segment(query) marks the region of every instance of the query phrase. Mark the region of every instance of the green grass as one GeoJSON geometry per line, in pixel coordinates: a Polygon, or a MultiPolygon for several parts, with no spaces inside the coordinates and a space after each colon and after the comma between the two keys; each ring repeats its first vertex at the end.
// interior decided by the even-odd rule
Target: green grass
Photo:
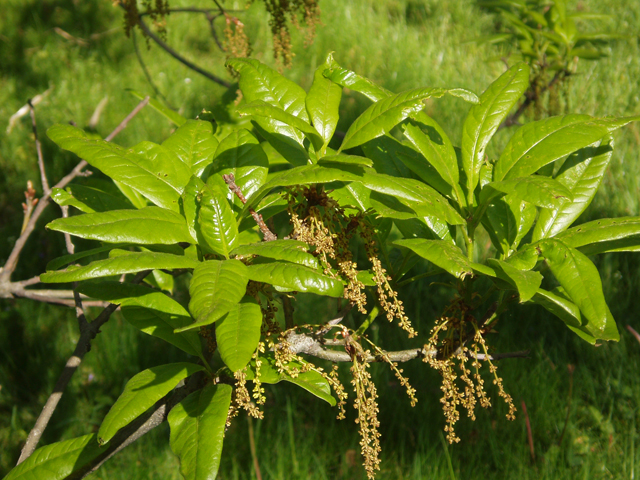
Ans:
{"type": "MultiPolygon", "coordinates": [[[[413,410],[394,378],[382,364],[371,367],[379,389],[383,447],[380,479],[575,479],[631,479],[640,472],[637,450],[640,389],[640,345],[623,329],[627,323],[640,330],[637,318],[640,262],[632,253],[597,258],[608,302],[621,330],[622,342],[593,348],[578,339],[559,322],[535,307],[525,307],[503,318],[493,341],[497,351],[531,349],[531,358],[503,360],[498,369],[518,408],[525,401],[533,430],[536,463],[530,460],[524,417],[520,410],[514,423],[504,420],[505,408],[495,396],[493,409],[479,412],[476,423],[463,418],[457,426],[462,442],[448,447],[442,441],[443,418],[439,402],[439,377],[417,361],[403,367],[418,392],[419,403],[413,410]],[[568,364],[575,366],[570,404],[568,364]],[[565,437],[559,442],[569,408],[565,437]]],[[[0,18],[0,120],[0,208],[0,262],[7,256],[20,229],[22,192],[28,178],[39,184],[29,117],[21,119],[9,134],[5,123],[30,97],[52,89],[36,110],[50,181],[58,180],[77,161],[45,139],[44,130],[53,123],[73,121],[84,128],[102,98],[110,98],[95,129],[106,136],[137,103],[125,88],[153,93],[138,64],[132,45],[122,34],[120,12],[108,2],[49,2],[6,0],[0,18]],[[84,47],[55,33],[54,26],[90,43],[84,47]]],[[[384,2],[322,0],[323,20],[314,43],[305,50],[302,37],[294,34],[294,64],[284,75],[308,88],[315,68],[329,50],[344,65],[394,91],[423,86],[461,86],[480,93],[504,68],[500,62],[486,63],[497,50],[465,42],[493,30],[493,17],[460,0],[388,0],[384,2]]],[[[22,445],[78,336],[72,310],[19,300],[3,301],[0,318],[0,474],[13,466],[22,445]]],[[[264,421],[253,421],[263,479],[364,479],[353,410],[344,422],[335,421],[336,410],[286,384],[268,388],[264,421]]],[[[181,359],[180,353],[138,332],[116,315],[97,337],[43,438],[43,444],[95,431],[127,380],[142,368],[181,359]]],[[[571,84],[571,111],[600,115],[628,115],[640,113],[640,55],[637,36],[613,45],[610,57],[596,63],[583,62],[571,84]]],[[[640,129],[633,125],[616,133],[616,152],[602,188],[582,220],[607,216],[640,215],[640,129]]],[[[172,105],[188,118],[216,105],[225,90],[178,64],[155,46],[148,50],[138,41],[154,82],[172,105]]],[[[111,460],[91,478],[110,479],[179,479],[178,461],[170,452],[165,424],[111,460]]],[[[168,43],[215,74],[229,79],[223,65],[225,55],[216,50],[203,19],[174,15],[169,18],[168,43]]],[[[239,417],[227,434],[220,479],[255,479],[249,447],[247,419],[239,417]]],[[[413,284],[402,294],[410,316],[424,335],[445,300],[426,280],[413,284]]],[[[47,260],[64,253],[60,236],[42,231],[30,240],[14,278],[21,279],[41,273],[47,260]]],[[[612,14],[611,30],[636,34],[640,25],[640,4],[618,0],[603,2],[586,0],[579,3],[586,10],[612,14]]],[[[143,140],[161,141],[171,132],[171,124],[147,108],[116,139],[123,146],[143,140]]],[[[254,57],[273,65],[266,15],[258,3],[242,16],[254,46],[254,57]]],[[[433,100],[427,108],[458,144],[467,104],[451,99],[433,100]]],[[[353,92],[344,92],[342,130],[369,103],[353,92]]],[[[383,322],[372,329],[372,337],[390,349],[404,347],[403,338],[383,322]]],[[[511,134],[504,130],[490,153],[498,151],[511,134]]],[[[59,215],[53,206],[40,224],[59,215]]],[[[245,1],[228,2],[228,8],[242,7],[245,1]]],[[[172,6],[191,5],[173,0],[172,6]]]]}

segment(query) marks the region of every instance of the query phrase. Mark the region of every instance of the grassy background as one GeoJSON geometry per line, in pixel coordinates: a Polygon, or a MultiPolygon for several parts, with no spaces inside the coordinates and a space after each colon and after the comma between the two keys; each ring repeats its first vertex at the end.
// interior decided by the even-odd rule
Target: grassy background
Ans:
{"type": "MultiPolygon", "coordinates": [[[[522,412],[513,423],[504,420],[505,409],[496,396],[492,410],[479,412],[476,423],[462,419],[457,427],[462,443],[450,447],[443,442],[438,376],[417,361],[405,366],[420,401],[413,410],[393,377],[381,364],[371,367],[379,388],[382,429],[382,478],[629,479],[640,473],[637,457],[640,387],[640,345],[623,329],[627,323],[640,330],[638,293],[640,261],[629,253],[596,258],[611,309],[621,329],[622,341],[593,349],[537,307],[525,307],[505,317],[493,342],[498,351],[532,349],[531,358],[502,361],[499,370],[519,409],[525,401],[532,426],[536,460],[531,462],[522,412]],[[576,367],[570,396],[568,364],[576,367]]],[[[78,2],[74,0],[4,0],[0,22],[0,171],[0,263],[4,263],[23,221],[20,204],[27,179],[39,183],[30,123],[26,116],[7,133],[8,119],[32,96],[50,90],[36,109],[50,183],[55,183],[77,160],[59,150],[42,134],[52,123],[73,121],[86,127],[99,101],[109,98],[95,130],[106,136],[138,102],[125,88],[153,94],[137,61],[132,43],[122,33],[120,11],[105,0],[78,2]],[[87,46],[60,36],[55,27],[87,42],[87,46]]],[[[494,18],[464,0],[387,0],[382,2],[321,0],[322,18],[314,44],[305,49],[302,36],[294,33],[294,63],[284,75],[308,88],[316,65],[332,50],[338,62],[394,91],[423,86],[460,86],[480,93],[504,68],[500,62],[486,62],[490,56],[509,53],[465,42],[494,30],[494,18]]],[[[71,310],[19,300],[0,302],[0,475],[14,465],[20,449],[77,338],[77,327],[71,310]]],[[[286,384],[268,389],[264,420],[253,423],[263,477],[278,479],[364,479],[353,412],[346,421],[336,422],[334,409],[286,384]]],[[[43,437],[43,444],[95,431],[127,380],[142,368],[182,359],[181,353],[137,332],[116,315],[95,341],[43,437]]],[[[640,55],[637,37],[613,44],[610,57],[595,63],[581,63],[570,93],[571,111],[599,115],[628,115],[640,113],[640,55]]],[[[639,215],[640,183],[640,131],[634,124],[616,133],[616,153],[601,190],[581,221],[606,216],[639,215]]],[[[140,48],[154,82],[171,103],[187,118],[214,107],[226,90],[175,62],[153,44],[148,51],[139,37],[140,48]]],[[[93,478],[108,479],[179,479],[178,462],[168,447],[168,430],[165,424],[108,462],[93,478]]],[[[215,48],[204,19],[176,14],[169,17],[168,43],[218,76],[229,79],[224,67],[224,55],[215,48]]],[[[240,417],[227,435],[220,478],[255,478],[249,450],[247,419],[240,417]]],[[[65,252],[60,236],[41,231],[31,239],[13,279],[24,279],[42,272],[46,261],[65,252]]],[[[620,0],[572,2],[572,7],[611,15],[615,19],[605,25],[613,31],[634,34],[640,27],[640,4],[620,0]]],[[[402,294],[412,319],[424,334],[442,305],[442,294],[424,282],[414,284],[402,294]]],[[[150,109],[145,109],[116,140],[127,147],[143,139],[159,142],[171,132],[171,125],[150,109]]],[[[254,57],[273,65],[266,13],[259,3],[240,14],[254,47],[254,57]]],[[[451,98],[431,102],[428,109],[457,143],[467,106],[451,98]]],[[[351,122],[368,104],[355,93],[346,93],[342,105],[343,125],[351,122]]],[[[403,339],[382,323],[371,332],[388,348],[400,347],[403,339]]],[[[511,132],[504,130],[496,140],[495,150],[505,143],[511,132]]],[[[52,206],[40,224],[60,215],[52,206]]],[[[244,2],[226,1],[229,8],[244,7],[244,2]]],[[[172,0],[174,8],[191,4],[172,0]]]]}

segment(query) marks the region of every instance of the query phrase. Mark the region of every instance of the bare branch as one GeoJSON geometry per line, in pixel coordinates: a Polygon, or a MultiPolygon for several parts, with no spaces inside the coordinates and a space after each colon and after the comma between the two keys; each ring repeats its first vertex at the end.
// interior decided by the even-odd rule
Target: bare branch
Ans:
{"type": "MultiPolygon", "coordinates": [[[[277,236],[270,230],[264,221],[261,214],[258,214],[253,208],[249,208],[250,213],[259,227],[263,235],[263,241],[270,241],[277,240],[277,236]]],[[[235,182],[235,178],[233,174],[226,174],[222,177],[232,192],[240,199],[244,205],[247,201],[242,192],[235,182]]]]}
{"type": "Polygon", "coordinates": [[[218,84],[227,88],[231,87],[230,83],[199,67],[183,57],[177,52],[170,47],[149,29],[142,19],[141,17],[139,20],[139,24],[141,28],[149,38],[150,38],[163,49],[177,60],[189,68],[193,70],[218,84]]]}
{"type": "Polygon", "coordinates": [[[626,326],[626,327],[629,332],[633,335],[638,342],[640,342],[640,335],[634,328],[629,325],[626,326]]]}
{"type": "MultiPolygon", "coordinates": [[[[50,193],[45,192],[38,202],[36,207],[23,230],[8,258],[0,272],[0,294],[7,289],[6,285],[10,283],[12,273],[14,272],[21,253],[38,220],[49,203],[50,197],[50,193]]],[[[128,122],[148,103],[150,97],[145,97],[112,133],[107,136],[105,140],[110,141],[127,126],[128,122]]],[[[75,178],[82,174],[83,169],[89,164],[82,159],[73,170],[59,181],[53,188],[63,188],[75,178]]]]}
{"type": "Polygon", "coordinates": [[[46,175],[42,151],[41,144],[38,137],[37,128],[34,104],[33,106],[32,102],[30,98],[27,102],[29,106],[32,123],[32,127],[34,136],[38,160],[38,165],[40,172],[41,180],[43,191],[46,195],[50,195],[50,190],[46,175]]]}
{"type": "MultiPolygon", "coordinates": [[[[54,390],[47,400],[40,415],[37,420],[35,425],[29,434],[18,461],[18,465],[21,463],[33,453],[61,398],[73,375],[82,361],[86,353],[89,351],[91,342],[99,332],[101,327],[107,322],[112,314],[120,305],[110,304],[91,322],[87,322],[80,307],[80,311],[83,318],[78,320],[81,327],[81,334],[74,351],[72,355],[67,361],[62,373],[55,385],[54,390]]],[[[141,282],[152,271],[148,270],[137,274],[132,283],[136,284],[141,282]]]]}

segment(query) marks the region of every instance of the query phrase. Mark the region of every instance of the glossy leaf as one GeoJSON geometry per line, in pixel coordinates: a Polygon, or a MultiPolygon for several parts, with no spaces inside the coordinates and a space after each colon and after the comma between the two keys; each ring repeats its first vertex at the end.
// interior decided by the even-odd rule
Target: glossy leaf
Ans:
{"type": "Polygon", "coordinates": [[[359,75],[352,71],[343,68],[334,61],[332,56],[327,60],[331,63],[323,72],[324,76],[340,86],[345,87],[363,94],[372,101],[376,102],[392,95],[393,93],[375,84],[369,80],[359,75]]]}
{"type": "Polygon", "coordinates": [[[203,352],[200,338],[196,331],[190,331],[174,334],[174,330],[187,326],[193,322],[189,312],[181,305],[170,297],[163,293],[141,285],[124,284],[119,282],[102,281],[81,284],[77,290],[89,297],[121,305],[121,311],[125,319],[135,327],[145,333],[162,339],[191,355],[203,358],[203,352]]]}
{"type": "MultiPolygon", "coordinates": [[[[408,124],[404,126],[404,134],[414,146],[437,172],[442,179],[450,186],[449,192],[443,192],[458,202],[462,206],[466,205],[464,195],[459,185],[459,173],[456,155],[450,140],[444,131],[436,122],[422,111],[412,117],[419,121],[424,131],[418,126],[408,124]]],[[[419,164],[415,164],[413,169],[411,164],[406,165],[426,182],[432,184],[429,180],[430,175],[421,173],[424,168],[419,168],[419,164]]]]}
{"type": "Polygon", "coordinates": [[[86,250],[76,253],[59,257],[52,260],[46,265],[46,271],[56,270],[62,267],[75,262],[80,259],[106,252],[116,248],[124,248],[130,246],[127,244],[108,244],[103,246],[88,250],[86,250]]]}
{"type": "Polygon", "coordinates": [[[185,218],[187,226],[190,236],[200,244],[206,244],[206,242],[202,236],[198,222],[198,215],[200,208],[201,193],[205,184],[199,177],[193,176],[185,187],[181,197],[181,213],[185,218]]]}
{"type": "Polygon", "coordinates": [[[529,85],[529,67],[523,63],[518,63],[509,69],[490,85],[480,98],[480,103],[471,108],[463,126],[462,139],[462,163],[466,178],[467,195],[472,196],[478,181],[478,174],[481,166],[485,159],[485,150],[490,140],[511,109],[521,97],[529,85]]]}
{"type": "Polygon", "coordinates": [[[333,155],[328,155],[318,160],[318,163],[324,166],[331,167],[332,164],[336,164],[355,165],[360,165],[370,167],[374,165],[374,163],[371,159],[364,157],[356,155],[338,154],[331,154],[333,155]]]}
{"type": "Polygon", "coordinates": [[[199,226],[198,236],[203,238],[207,244],[201,246],[228,259],[230,251],[238,244],[238,225],[233,211],[227,199],[228,188],[218,175],[213,175],[202,188],[200,195],[200,207],[198,211],[198,220],[196,230],[199,226]]]}
{"type": "Polygon", "coordinates": [[[313,81],[305,100],[306,108],[313,126],[320,135],[324,141],[324,145],[328,144],[334,133],[338,122],[339,114],[339,107],[342,94],[342,90],[341,86],[323,76],[323,72],[330,67],[333,62],[332,54],[329,54],[325,62],[316,69],[313,81]]]}
{"type": "Polygon", "coordinates": [[[159,145],[152,142],[144,141],[134,146],[130,150],[139,155],[140,158],[146,161],[141,165],[146,167],[150,170],[157,173],[158,178],[160,178],[181,194],[186,184],[189,180],[192,174],[190,167],[181,161],[177,153],[163,145],[159,145]]]}
{"type": "Polygon", "coordinates": [[[67,125],[54,125],[47,132],[48,136],[63,149],[71,151],[113,179],[131,188],[147,198],[157,205],[171,210],[178,211],[178,198],[180,193],[167,181],[168,177],[146,158],[133,151],[91,136],[80,129],[67,125]]]}
{"type": "Polygon", "coordinates": [[[379,173],[400,177],[412,177],[411,170],[405,161],[405,157],[409,157],[410,160],[419,161],[420,154],[408,146],[401,143],[390,135],[383,135],[361,145],[362,150],[368,158],[372,160],[375,171],[379,173]]]}
{"type": "Polygon", "coordinates": [[[175,269],[194,268],[201,263],[191,257],[155,252],[127,252],[127,255],[118,256],[102,260],[95,261],[85,266],[71,266],[64,270],[47,272],[40,276],[40,280],[44,283],[64,283],[115,275],[121,275],[127,273],[135,273],[146,270],[161,269],[175,269]]]}
{"type": "Polygon", "coordinates": [[[453,238],[449,230],[448,224],[433,217],[426,217],[422,218],[413,218],[405,220],[394,220],[394,223],[405,238],[419,238],[436,240],[437,239],[445,240],[450,243],[455,243],[453,238]]]}
{"type": "Polygon", "coordinates": [[[212,260],[201,263],[194,271],[189,288],[190,297],[189,310],[195,319],[194,323],[176,330],[178,332],[210,324],[218,320],[240,302],[244,295],[249,278],[246,266],[238,260],[231,260],[221,261],[212,260]]]}
{"type": "Polygon", "coordinates": [[[256,350],[261,337],[262,315],[261,307],[253,297],[245,296],[241,302],[235,306],[217,322],[215,331],[217,346],[222,360],[233,373],[242,369],[248,364],[256,350]]]}
{"type": "Polygon", "coordinates": [[[337,186],[327,193],[329,197],[333,198],[335,200],[343,207],[352,207],[357,209],[363,213],[373,207],[370,200],[371,191],[363,185],[357,182],[353,182],[346,184],[339,184],[342,186],[337,186]]]}
{"type": "Polygon", "coordinates": [[[213,160],[213,156],[218,146],[218,141],[213,134],[213,127],[211,123],[207,121],[197,120],[188,120],[168,138],[162,144],[163,146],[175,153],[181,162],[188,167],[192,175],[200,177],[207,166],[213,160]]]}
{"type": "Polygon", "coordinates": [[[170,444],[172,451],[180,458],[180,470],[185,480],[212,480],[216,478],[220,463],[228,411],[231,403],[232,387],[225,384],[209,385],[193,393],[176,405],[170,412],[167,419],[170,426],[170,444]]]}
{"type": "Polygon", "coordinates": [[[553,274],[572,300],[578,307],[586,319],[591,330],[598,333],[598,337],[607,340],[618,340],[617,329],[615,336],[606,336],[611,324],[616,325],[614,320],[605,301],[599,274],[595,266],[584,254],[560,241],[552,239],[540,241],[538,247],[541,253],[553,274]]]}
{"type": "MultiPolygon", "coordinates": [[[[327,380],[319,373],[313,370],[300,373],[295,377],[289,374],[285,371],[279,372],[274,356],[268,353],[259,357],[260,359],[260,382],[267,384],[276,384],[283,380],[297,385],[333,406],[337,403],[335,399],[331,394],[331,389],[327,380]]],[[[289,371],[299,371],[303,368],[302,364],[296,361],[292,361],[287,364],[289,371]]],[[[256,376],[251,368],[247,373],[247,379],[252,380],[256,376]]]]}
{"type": "Polygon", "coordinates": [[[590,255],[614,251],[638,251],[640,247],[640,217],[622,217],[611,219],[602,219],[580,224],[555,236],[568,246],[579,249],[583,254],[590,255]]]}
{"type": "Polygon", "coordinates": [[[587,115],[566,115],[529,123],[518,129],[509,142],[494,167],[494,180],[499,181],[528,176],[548,164],[566,156],[599,140],[608,134],[608,129],[587,115]]]}
{"type": "Polygon", "coordinates": [[[314,256],[307,252],[309,247],[305,242],[287,239],[289,240],[278,240],[242,245],[234,249],[230,254],[234,256],[246,256],[257,255],[277,260],[282,260],[306,266],[315,269],[320,267],[318,260],[314,256]]]}
{"type": "Polygon", "coordinates": [[[516,286],[518,292],[520,297],[520,303],[526,302],[534,296],[539,288],[543,278],[540,272],[521,270],[506,262],[495,259],[490,259],[486,262],[498,273],[498,277],[502,278],[516,286]]]}
{"type": "Polygon", "coordinates": [[[473,273],[471,264],[460,248],[453,244],[442,240],[415,239],[407,239],[397,240],[392,244],[410,249],[420,256],[426,259],[435,265],[445,270],[457,278],[462,278],[473,273]]]}
{"type": "Polygon", "coordinates": [[[611,160],[613,151],[613,144],[611,140],[600,145],[600,143],[582,149],[567,158],[557,175],[556,180],[567,187],[572,192],[573,200],[563,199],[558,207],[541,211],[533,233],[532,241],[554,236],[566,229],[584,212],[591,202],[600,186],[606,170],[611,160]]]}
{"type": "Polygon", "coordinates": [[[293,291],[314,293],[320,295],[335,297],[341,297],[343,292],[343,286],[340,280],[329,277],[307,267],[290,263],[278,262],[258,264],[248,266],[246,272],[249,279],[258,282],[267,283],[279,287],[285,291],[293,291]]]}
{"type": "Polygon", "coordinates": [[[405,119],[412,113],[419,111],[424,107],[423,99],[433,97],[438,98],[447,93],[473,101],[473,96],[470,92],[459,89],[448,90],[437,88],[429,88],[425,89],[415,89],[388,97],[373,104],[354,121],[346,133],[339,151],[355,147],[375,138],[383,135],[405,119]]]}
{"type": "Polygon", "coordinates": [[[480,203],[485,204],[496,198],[506,194],[510,194],[514,197],[540,207],[547,208],[555,208],[567,201],[570,202],[573,196],[571,191],[561,183],[551,178],[540,175],[533,175],[528,177],[520,178],[498,182],[492,182],[488,184],[482,189],[480,197],[480,203]]]}
{"type": "Polygon", "coordinates": [[[91,434],[52,444],[37,449],[24,461],[10,471],[4,480],[62,480],[68,478],[75,472],[83,470],[88,464],[106,451],[106,447],[100,447],[97,442],[95,434],[91,434]]]}
{"type": "Polygon", "coordinates": [[[309,123],[309,118],[306,110],[305,103],[306,92],[300,86],[284,77],[274,70],[254,59],[244,58],[234,58],[227,61],[227,65],[235,69],[240,75],[239,83],[245,100],[249,103],[259,99],[281,109],[290,114],[298,117],[304,121],[309,123]]]}
{"type": "Polygon", "coordinates": [[[276,121],[302,132],[311,142],[316,150],[320,150],[324,143],[323,139],[313,126],[299,118],[285,111],[281,108],[272,106],[272,105],[263,101],[257,100],[241,106],[238,110],[241,115],[250,115],[258,117],[265,117],[272,121],[276,121]]]}
{"type": "Polygon", "coordinates": [[[122,428],[130,423],[150,408],[172,390],[183,379],[199,371],[205,371],[204,367],[191,363],[183,362],[157,366],[143,371],[137,374],[128,381],[122,393],[105,417],[98,432],[98,441],[101,445],[106,443],[122,428]]]}
{"type": "Polygon", "coordinates": [[[83,238],[111,243],[164,244],[173,244],[183,242],[192,242],[185,220],[181,215],[170,210],[157,207],[146,207],[141,209],[119,210],[91,213],[57,219],[48,224],[46,228],[66,233],[83,238]]]}
{"type": "MultiPolygon", "coordinates": [[[[250,198],[267,180],[269,161],[257,139],[247,129],[238,129],[233,131],[221,141],[215,154],[215,160],[211,169],[211,174],[225,175],[230,174],[234,175],[236,185],[240,188],[245,198],[250,198]]],[[[241,208],[242,202],[234,194],[234,203],[241,208]]]]}
{"type": "Polygon", "coordinates": [[[504,254],[509,254],[511,249],[516,249],[524,237],[529,231],[533,225],[536,219],[536,207],[530,203],[521,200],[512,195],[507,196],[494,200],[487,208],[486,214],[482,219],[483,224],[491,237],[495,247],[504,254]]]}
{"type": "Polygon", "coordinates": [[[71,184],[65,190],[57,188],[52,189],[51,197],[59,206],[72,206],[85,213],[102,212],[112,210],[133,209],[133,205],[122,196],[116,196],[96,188],[80,185],[71,184]]]}

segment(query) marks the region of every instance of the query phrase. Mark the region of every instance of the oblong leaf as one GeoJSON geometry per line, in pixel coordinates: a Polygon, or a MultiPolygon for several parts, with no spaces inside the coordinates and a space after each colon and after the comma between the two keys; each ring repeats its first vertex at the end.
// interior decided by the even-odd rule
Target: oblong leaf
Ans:
{"type": "Polygon", "coordinates": [[[316,271],[301,265],[279,262],[251,265],[247,267],[247,275],[249,279],[258,282],[267,283],[281,288],[286,291],[293,291],[314,293],[320,295],[335,297],[341,297],[343,293],[343,285],[341,281],[319,273],[316,271]]]}
{"type": "Polygon", "coordinates": [[[183,242],[193,243],[184,218],[178,213],[163,208],[150,206],[144,208],[91,213],[57,219],[47,224],[46,228],[66,233],[83,238],[111,243],[164,244],[173,244],[183,242]]]}
{"type": "Polygon", "coordinates": [[[170,270],[174,269],[195,268],[201,263],[192,257],[153,252],[127,252],[127,255],[118,256],[102,260],[95,261],[85,266],[71,266],[64,270],[43,273],[39,279],[44,283],[62,283],[78,281],[94,278],[140,272],[145,270],[164,269],[170,270]]]}
{"type": "MultiPolygon", "coordinates": [[[[297,385],[333,406],[337,403],[335,399],[331,394],[331,388],[327,380],[319,373],[313,370],[302,372],[295,376],[291,376],[285,371],[280,372],[276,365],[276,361],[274,355],[269,353],[260,356],[260,382],[268,384],[276,384],[283,380],[297,385]]],[[[286,364],[291,371],[299,371],[303,369],[303,364],[297,361],[292,361],[286,364]]],[[[247,371],[247,379],[252,380],[256,377],[252,368],[247,371]]]]}
{"type": "Polygon", "coordinates": [[[227,61],[227,65],[235,69],[240,75],[240,87],[247,102],[251,102],[255,100],[261,100],[280,108],[291,114],[296,116],[307,122],[309,121],[305,106],[306,93],[300,86],[284,77],[274,70],[257,60],[248,58],[234,58],[227,61]]]}
{"type": "Polygon", "coordinates": [[[443,240],[433,240],[413,238],[414,239],[407,239],[397,240],[392,244],[410,249],[420,256],[426,259],[435,265],[445,270],[457,278],[463,278],[474,273],[473,272],[471,263],[458,246],[443,240]]]}
{"type": "Polygon", "coordinates": [[[200,193],[200,206],[198,212],[198,220],[196,228],[199,237],[203,238],[206,243],[200,247],[228,258],[230,251],[238,244],[238,225],[233,211],[227,199],[228,188],[217,174],[209,178],[200,193]]]}
{"type": "Polygon", "coordinates": [[[89,135],[80,129],[67,125],[54,125],[47,131],[47,135],[63,149],[71,151],[113,179],[129,187],[150,200],[157,205],[171,210],[178,211],[178,200],[180,193],[167,181],[164,172],[159,171],[144,157],[132,151],[89,135]]]}
{"type": "Polygon", "coordinates": [[[183,379],[199,371],[205,371],[204,367],[188,362],[183,362],[156,366],[138,373],[128,381],[122,393],[105,417],[98,432],[98,441],[101,445],[106,443],[123,427],[127,425],[142,414],[168,393],[183,379]]]}
{"type": "Polygon", "coordinates": [[[253,297],[245,296],[241,302],[234,307],[217,322],[215,332],[217,345],[221,358],[227,367],[233,372],[243,369],[250,361],[258,346],[261,334],[262,318],[261,307],[253,297]]]}
{"type": "Polygon", "coordinates": [[[546,239],[538,243],[538,248],[553,274],[572,300],[576,304],[587,321],[591,331],[604,340],[615,340],[619,339],[616,328],[615,335],[610,336],[611,325],[615,326],[615,322],[606,303],[602,289],[602,285],[598,271],[591,261],[583,254],[577,250],[568,246],[562,242],[554,239],[546,239]]]}
{"type": "Polygon", "coordinates": [[[339,85],[361,93],[371,100],[375,102],[393,95],[393,93],[375,84],[371,81],[359,75],[352,71],[343,68],[335,62],[332,56],[326,60],[331,63],[323,72],[324,76],[333,82],[339,85]]]}
{"type": "Polygon", "coordinates": [[[566,115],[529,123],[519,128],[510,140],[494,167],[494,181],[528,176],[544,166],[592,144],[608,134],[608,129],[603,125],[597,123],[595,119],[587,115],[566,115]]]}
{"type": "Polygon", "coordinates": [[[472,196],[477,184],[480,167],[484,161],[486,147],[496,131],[511,109],[521,97],[529,84],[529,67],[524,63],[518,63],[509,69],[490,85],[480,97],[480,103],[471,108],[463,126],[462,139],[462,163],[466,178],[467,195],[472,196]]]}
{"type": "Polygon", "coordinates": [[[89,297],[120,305],[123,317],[132,325],[146,334],[158,337],[192,355],[203,358],[202,344],[199,335],[194,330],[175,334],[174,330],[191,324],[193,320],[187,310],[177,302],[162,292],[140,285],[125,284],[118,282],[103,281],[80,284],[78,291],[89,297]]]}
{"type": "MultiPolygon", "coordinates": [[[[149,106],[150,106],[159,113],[166,117],[170,121],[179,127],[185,123],[188,120],[175,111],[167,107],[163,104],[154,98],[149,98],[149,106]]],[[[147,97],[141,93],[131,89],[126,89],[128,92],[140,100],[142,100],[147,97]]]]}
{"type": "Polygon", "coordinates": [[[93,460],[107,451],[107,447],[100,447],[97,442],[95,434],[91,434],[52,444],[37,449],[24,461],[10,471],[4,480],[62,480],[67,478],[75,472],[82,470],[93,460]]]}
{"type": "Polygon", "coordinates": [[[551,178],[540,175],[532,175],[528,177],[519,178],[498,182],[491,182],[484,186],[480,195],[480,204],[487,203],[504,194],[510,194],[514,197],[540,207],[545,208],[555,208],[567,201],[570,202],[573,197],[572,192],[565,186],[561,183],[551,178]]]}
{"type": "Polygon", "coordinates": [[[388,97],[378,101],[365,110],[352,124],[347,131],[339,151],[355,147],[386,133],[413,113],[421,110],[424,106],[423,100],[432,97],[440,97],[450,91],[440,88],[423,88],[408,91],[388,97]]]}
{"type": "Polygon", "coordinates": [[[539,288],[543,278],[540,272],[521,270],[506,262],[495,259],[490,259],[486,262],[498,273],[498,277],[508,281],[514,285],[519,293],[520,303],[526,302],[535,295],[539,288]]]}
{"type": "Polygon", "coordinates": [[[167,419],[170,426],[170,444],[172,451],[180,458],[180,470],[185,480],[211,480],[216,478],[220,463],[225,429],[229,407],[231,403],[232,387],[225,384],[209,385],[193,393],[176,405],[169,414],[167,419]]]}
{"type": "Polygon", "coordinates": [[[289,240],[278,240],[242,245],[234,249],[230,254],[234,256],[244,256],[257,255],[277,260],[283,260],[316,269],[320,267],[318,260],[312,255],[307,252],[309,247],[305,242],[287,239],[289,240]]]}
{"type": "Polygon", "coordinates": [[[218,141],[213,134],[213,127],[211,122],[200,120],[187,120],[168,138],[161,144],[175,153],[181,162],[187,166],[193,175],[200,177],[207,166],[213,160],[213,156],[218,145],[218,141]]]}
{"type": "Polygon", "coordinates": [[[342,89],[340,85],[325,77],[323,73],[333,62],[332,54],[330,53],[323,64],[318,67],[315,72],[313,82],[306,96],[305,103],[311,122],[324,141],[324,145],[328,144],[334,134],[339,118],[339,107],[342,94],[342,89]]]}
{"type": "Polygon", "coordinates": [[[145,159],[142,165],[151,170],[158,173],[156,175],[181,194],[184,188],[192,174],[190,167],[181,161],[177,153],[163,145],[159,145],[148,141],[144,141],[129,149],[134,153],[138,154],[140,159],[145,159]]]}
{"type": "Polygon", "coordinates": [[[556,237],[569,246],[578,249],[586,255],[592,255],[612,251],[637,251],[640,246],[640,217],[618,217],[620,218],[593,220],[559,233],[556,237]]]}
{"type": "Polygon", "coordinates": [[[179,332],[210,324],[216,321],[238,304],[245,294],[247,284],[249,279],[247,275],[247,267],[241,262],[237,260],[231,260],[221,261],[211,260],[202,263],[194,270],[189,289],[190,297],[189,310],[195,319],[194,323],[176,330],[179,332]]]}
{"type": "Polygon", "coordinates": [[[556,180],[567,187],[573,195],[573,200],[565,199],[558,207],[541,211],[533,233],[532,242],[543,238],[552,237],[563,231],[575,221],[589,205],[593,199],[604,177],[605,172],[611,160],[613,151],[613,139],[581,149],[566,159],[557,175],[556,180]]]}
{"type": "Polygon", "coordinates": [[[101,212],[113,210],[131,209],[136,208],[122,196],[116,196],[94,187],[73,184],[68,186],[65,190],[56,188],[52,189],[51,197],[58,205],[63,206],[69,205],[74,207],[85,213],[101,212]]]}
{"type": "Polygon", "coordinates": [[[88,250],[83,251],[76,253],[59,257],[52,260],[46,265],[46,271],[56,270],[66,265],[76,262],[77,260],[101,253],[110,251],[110,250],[118,248],[124,248],[130,246],[127,244],[109,244],[103,246],[88,250]]]}

